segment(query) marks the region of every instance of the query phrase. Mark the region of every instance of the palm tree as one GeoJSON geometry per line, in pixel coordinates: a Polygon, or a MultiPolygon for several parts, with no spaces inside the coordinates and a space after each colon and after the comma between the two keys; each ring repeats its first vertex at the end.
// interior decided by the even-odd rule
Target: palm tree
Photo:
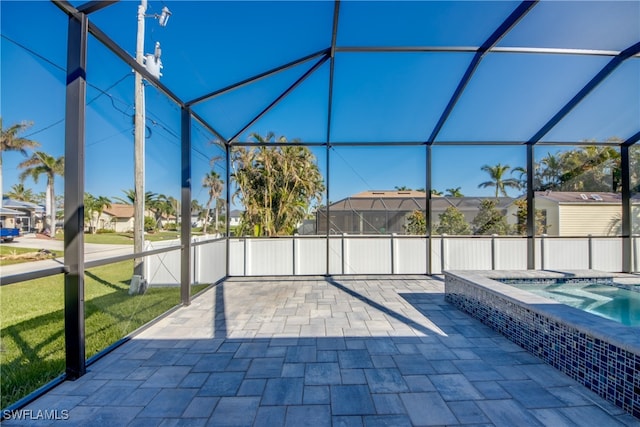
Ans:
{"type": "Polygon", "coordinates": [[[203,187],[208,189],[208,193],[209,197],[206,204],[206,212],[203,227],[203,232],[206,233],[209,220],[209,216],[211,205],[214,200],[216,201],[215,216],[215,224],[214,228],[217,229],[218,225],[218,215],[217,202],[221,194],[222,194],[224,181],[222,180],[217,172],[212,170],[207,173],[203,179],[203,187]]]}
{"type": "Polygon", "coordinates": [[[396,186],[394,187],[396,191],[411,191],[411,188],[410,188],[406,186],[396,186]]]}
{"type": "Polygon", "coordinates": [[[7,194],[8,197],[15,200],[35,203],[35,196],[30,188],[25,188],[24,183],[19,183],[13,185],[10,190],[7,194]]]}
{"type": "Polygon", "coordinates": [[[457,188],[452,188],[446,189],[445,197],[453,197],[455,198],[464,197],[463,193],[461,191],[461,187],[455,187],[457,188]]]}
{"type": "Polygon", "coordinates": [[[520,187],[518,182],[516,179],[510,178],[505,179],[504,177],[506,173],[510,168],[510,166],[498,163],[496,166],[483,165],[480,169],[488,173],[490,177],[490,181],[486,181],[478,185],[478,188],[495,187],[495,197],[498,198],[500,194],[506,197],[508,196],[506,189],[507,187],[517,189],[520,187]]]}
{"type": "Polygon", "coordinates": [[[154,212],[155,220],[155,228],[157,229],[163,216],[168,218],[170,215],[175,214],[174,203],[175,205],[175,200],[173,197],[164,195],[165,194],[160,194],[152,198],[151,202],[145,202],[146,206],[154,212]]]}
{"type": "Polygon", "coordinates": [[[85,193],[84,197],[85,213],[85,218],[89,221],[90,227],[92,234],[95,234],[97,230],[97,222],[102,214],[105,208],[111,208],[111,202],[108,198],[103,196],[95,197],[89,193],[85,193]],[[94,225],[92,224],[94,216],[94,213],[96,213],[96,224],[94,225]]]}
{"type": "Polygon", "coordinates": [[[34,148],[39,146],[38,142],[25,138],[17,136],[33,124],[29,122],[22,122],[11,126],[5,129],[2,122],[2,117],[0,117],[0,208],[2,205],[3,184],[2,163],[2,153],[6,151],[18,151],[26,156],[27,155],[26,148],[34,148]]]}
{"type": "Polygon", "coordinates": [[[560,178],[563,191],[619,191],[621,178],[620,155],[618,151],[612,147],[585,146],[580,148],[562,153],[560,159],[563,166],[563,173],[560,178]]]}
{"type": "Polygon", "coordinates": [[[537,189],[541,191],[558,189],[562,183],[561,178],[563,174],[564,167],[559,157],[548,152],[546,157],[543,157],[540,161],[536,171],[537,185],[537,189]]]}
{"type": "MultiPolygon", "coordinates": [[[[135,190],[131,189],[126,190],[122,190],[126,197],[115,197],[112,199],[121,203],[130,205],[134,204],[135,200],[135,190]]],[[[151,205],[156,196],[156,194],[148,190],[145,194],[145,205],[151,205]]]]}
{"type": "Polygon", "coordinates": [[[17,166],[25,170],[19,175],[22,182],[29,176],[37,183],[40,176],[44,174],[47,178],[46,197],[45,209],[50,235],[55,237],[55,228],[56,208],[54,182],[56,175],[63,176],[64,172],[64,156],[56,158],[41,151],[35,151],[32,156],[17,166]]]}

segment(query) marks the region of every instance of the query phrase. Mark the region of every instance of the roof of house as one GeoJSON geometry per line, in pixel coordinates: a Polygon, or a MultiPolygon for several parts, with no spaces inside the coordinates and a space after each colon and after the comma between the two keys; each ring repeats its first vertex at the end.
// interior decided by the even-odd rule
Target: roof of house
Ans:
{"type": "Polygon", "coordinates": [[[28,210],[41,213],[45,211],[44,207],[41,206],[35,203],[7,198],[3,198],[2,205],[3,203],[3,207],[7,207],[11,209],[17,209],[28,210]]]}
{"type": "MultiPolygon", "coordinates": [[[[365,191],[330,204],[331,211],[405,211],[426,210],[426,193],[415,191],[365,191]]],[[[441,210],[444,211],[447,207],[451,206],[455,207],[461,211],[477,211],[480,204],[483,200],[489,199],[497,201],[496,209],[504,209],[512,203],[514,199],[509,197],[446,197],[436,196],[431,198],[432,209],[437,211],[441,210]]],[[[324,207],[319,210],[327,210],[324,207]]]]}
{"type": "Polygon", "coordinates": [[[350,196],[352,198],[372,198],[381,197],[386,199],[389,198],[425,198],[427,194],[423,191],[409,190],[369,190],[350,196]]]}
{"type": "Polygon", "coordinates": [[[561,204],[571,203],[578,204],[600,204],[613,203],[620,204],[622,200],[622,196],[620,193],[604,192],[574,192],[552,191],[547,191],[545,192],[536,192],[534,197],[541,199],[546,199],[561,204]]]}
{"type": "Polygon", "coordinates": [[[24,212],[4,207],[0,208],[0,214],[3,215],[19,215],[24,213],[24,212]]]}
{"type": "Polygon", "coordinates": [[[111,216],[118,218],[132,218],[134,215],[134,205],[112,203],[110,207],[106,207],[103,212],[111,216]]]}

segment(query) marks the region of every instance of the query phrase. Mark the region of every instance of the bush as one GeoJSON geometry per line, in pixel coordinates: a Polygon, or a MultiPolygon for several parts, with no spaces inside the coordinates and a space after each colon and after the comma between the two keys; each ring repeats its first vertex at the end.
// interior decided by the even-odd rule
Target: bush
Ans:
{"type": "Polygon", "coordinates": [[[145,216],[144,223],[144,230],[147,232],[151,232],[155,231],[156,227],[156,222],[154,218],[149,216],[145,216]]]}
{"type": "Polygon", "coordinates": [[[97,234],[102,234],[115,233],[115,230],[109,229],[98,229],[97,232],[97,234]]]}

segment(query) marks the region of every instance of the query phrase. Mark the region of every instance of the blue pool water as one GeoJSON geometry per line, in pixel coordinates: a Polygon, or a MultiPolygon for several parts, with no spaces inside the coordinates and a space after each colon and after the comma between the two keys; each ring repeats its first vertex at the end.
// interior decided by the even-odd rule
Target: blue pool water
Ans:
{"type": "Polygon", "coordinates": [[[640,326],[640,292],[623,289],[614,285],[582,283],[556,283],[552,284],[544,283],[519,283],[511,285],[524,290],[603,317],[631,326],[640,326]]]}

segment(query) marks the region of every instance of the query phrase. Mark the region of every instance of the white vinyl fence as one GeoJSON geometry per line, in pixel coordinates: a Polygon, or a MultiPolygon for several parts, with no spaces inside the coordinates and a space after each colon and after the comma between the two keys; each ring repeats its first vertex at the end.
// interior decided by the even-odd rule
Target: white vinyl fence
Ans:
{"type": "MultiPolygon", "coordinates": [[[[214,283],[226,276],[226,239],[213,239],[206,237],[196,237],[192,238],[191,256],[192,266],[191,283],[214,283]]],[[[146,256],[144,261],[145,275],[149,286],[178,286],[180,282],[181,260],[180,239],[155,242],[145,242],[145,251],[163,248],[175,247],[175,250],[153,255],[146,256]]]]}
{"type": "MultiPolygon", "coordinates": [[[[527,239],[519,237],[491,236],[439,236],[431,238],[429,252],[429,239],[415,236],[381,235],[370,236],[356,235],[339,235],[328,238],[324,236],[298,236],[271,238],[229,238],[228,276],[273,276],[326,275],[356,274],[437,274],[441,274],[443,270],[527,270],[527,239]]],[[[578,237],[574,238],[540,237],[535,240],[536,269],[593,269],[612,272],[622,272],[622,239],[618,237],[578,237]]],[[[227,244],[226,239],[194,238],[192,249],[192,283],[213,283],[227,276],[227,244]]],[[[148,242],[146,250],[177,246],[175,250],[145,257],[146,276],[151,286],[176,285],[180,283],[180,241],[148,242]]],[[[632,238],[633,266],[635,272],[640,265],[640,238],[632,238]]]]}
{"type": "MultiPolygon", "coordinates": [[[[490,236],[465,237],[451,236],[439,236],[431,238],[431,248],[427,256],[428,239],[414,236],[380,235],[343,235],[329,237],[328,246],[324,236],[302,236],[275,238],[233,238],[230,242],[230,276],[323,275],[327,273],[327,254],[329,258],[328,273],[332,275],[349,274],[427,274],[429,262],[432,274],[441,274],[443,270],[527,270],[527,239],[520,237],[490,236]]],[[[546,237],[535,239],[535,260],[537,269],[594,269],[613,272],[622,272],[622,239],[617,237],[553,238],[546,237]]],[[[640,258],[640,242],[634,241],[636,258],[640,258]]]]}

